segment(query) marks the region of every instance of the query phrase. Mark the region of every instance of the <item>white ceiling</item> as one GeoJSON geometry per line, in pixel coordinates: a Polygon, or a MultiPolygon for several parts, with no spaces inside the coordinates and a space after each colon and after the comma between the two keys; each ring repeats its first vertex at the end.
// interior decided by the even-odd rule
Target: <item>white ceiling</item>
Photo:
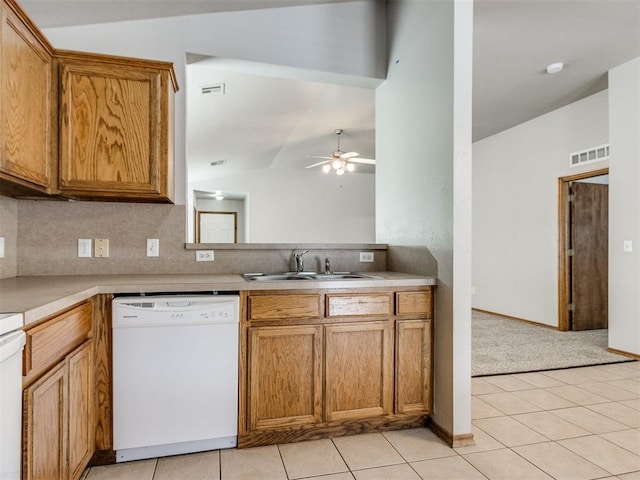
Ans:
{"type": "MultiPolygon", "coordinates": [[[[474,0],[473,136],[474,142],[607,88],[607,70],[640,55],[640,0],[474,0]],[[543,73],[547,64],[559,61],[567,64],[563,72],[553,75],[543,73]]],[[[189,65],[188,81],[192,86],[224,82],[227,89],[226,96],[197,102],[190,107],[187,127],[191,176],[192,159],[201,158],[205,166],[211,161],[238,158],[248,158],[254,168],[300,166],[314,163],[306,154],[328,154],[336,148],[333,129],[342,127],[341,150],[357,150],[363,157],[374,158],[374,91],[279,78],[269,78],[259,74],[234,71],[211,59],[189,65]],[[215,109],[208,108],[212,101],[218,102],[215,109]]],[[[178,15],[343,2],[348,0],[22,0],[21,4],[38,25],[42,28],[178,15]]]]}

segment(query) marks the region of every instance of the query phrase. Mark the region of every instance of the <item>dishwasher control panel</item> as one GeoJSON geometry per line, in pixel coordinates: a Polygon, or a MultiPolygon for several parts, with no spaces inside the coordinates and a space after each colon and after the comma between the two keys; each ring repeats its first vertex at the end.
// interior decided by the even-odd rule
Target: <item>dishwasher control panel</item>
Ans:
{"type": "Polygon", "coordinates": [[[239,323],[239,295],[182,296],[176,295],[174,296],[152,297],[120,297],[113,300],[112,308],[113,328],[131,328],[136,327],[182,325],[196,325],[212,323],[239,323]]]}

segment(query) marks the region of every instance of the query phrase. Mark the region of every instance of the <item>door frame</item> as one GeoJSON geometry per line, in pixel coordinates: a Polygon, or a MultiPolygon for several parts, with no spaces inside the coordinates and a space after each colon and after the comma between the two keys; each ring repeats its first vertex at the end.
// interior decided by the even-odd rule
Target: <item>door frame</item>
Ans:
{"type": "Polygon", "coordinates": [[[609,174],[609,167],[558,178],[558,331],[569,331],[571,326],[568,306],[571,294],[570,263],[569,249],[570,231],[569,186],[571,182],[579,180],[609,174]]]}
{"type": "Polygon", "coordinates": [[[221,211],[204,211],[196,210],[195,233],[195,237],[196,243],[201,243],[201,234],[200,230],[201,220],[201,214],[218,214],[233,215],[234,221],[234,244],[238,243],[238,239],[237,212],[221,211]]]}

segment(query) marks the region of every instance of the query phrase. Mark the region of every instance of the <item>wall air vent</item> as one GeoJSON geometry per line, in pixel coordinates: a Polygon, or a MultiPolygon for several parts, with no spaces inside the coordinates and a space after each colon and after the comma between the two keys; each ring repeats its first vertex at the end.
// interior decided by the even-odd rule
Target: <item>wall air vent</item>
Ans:
{"type": "Polygon", "coordinates": [[[201,87],[201,94],[204,96],[210,96],[225,95],[225,83],[218,83],[220,84],[209,85],[201,87]]]}
{"type": "Polygon", "coordinates": [[[210,166],[214,166],[214,167],[218,166],[222,166],[222,165],[226,164],[227,160],[226,159],[222,159],[224,160],[221,160],[210,162],[210,166]]]}
{"type": "Polygon", "coordinates": [[[569,157],[570,159],[570,168],[602,161],[609,159],[609,147],[608,143],[576,152],[571,153],[569,157]]]}

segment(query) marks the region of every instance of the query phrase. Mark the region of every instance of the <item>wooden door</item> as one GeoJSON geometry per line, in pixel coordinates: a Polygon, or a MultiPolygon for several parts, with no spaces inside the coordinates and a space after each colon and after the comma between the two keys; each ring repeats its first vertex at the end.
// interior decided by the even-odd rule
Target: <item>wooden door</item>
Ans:
{"type": "Polygon", "coordinates": [[[249,332],[249,343],[248,416],[249,430],[255,430],[318,423],[322,418],[322,326],[303,325],[280,327],[250,327],[249,332]]]}
{"type": "Polygon", "coordinates": [[[396,370],[395,387],[396,394],[395,399],[395,413],[415,414],[420,413],[430,413],[431,405],[431,370],[432,348],[431,322],[427,320],[398,320],[396,324],[396,331],[395,366],[396,370]]]}
{"type": "Polygon", "coordinates": [[[390,322],[386,321],[326,325],[325,333],[325,409],[326,421],[334,421],[378,416],[391,413],[393,392],[392,380],[393,372],[393,347],[392,343],[393,333],[390,322]]]}
{"type": "Polygon", "coordinates": [[[69,355],[67,360],[68,364],[68,415],[69,447],[68,454],[70,479],[77,480],[82,474],[85,467],[93,454],[94,446],[93,387],[93,362],[92,341],[89,340],[69,355]]]}
{"type": "Polygon", "coordinates": [[[608,185],[591,183],[574,182],[571,187],[573,198],[571,205],[571,278],[571,301],[572,307],[571,330],[603,329],[608,327],[608,185]]]}
{"type": "Polygon", "coordinates": [[[48,192],[51,182],[51,69],[52,59],[51,54],[10,8],[3,1],[0,5],[1,22],[0,29],[0,176],[6,173],[25,186],[48,192]]]}
{"type": "Polygon", "coordinates": [[[24,423],[23,440],[24,444],[23,455],[23,480],[67,480],[68,476],[67,463],[67,440],[68,436],[66,398],[67,384],[66,363],[62,362],[42,378],[24,390],[24,423]]]}

